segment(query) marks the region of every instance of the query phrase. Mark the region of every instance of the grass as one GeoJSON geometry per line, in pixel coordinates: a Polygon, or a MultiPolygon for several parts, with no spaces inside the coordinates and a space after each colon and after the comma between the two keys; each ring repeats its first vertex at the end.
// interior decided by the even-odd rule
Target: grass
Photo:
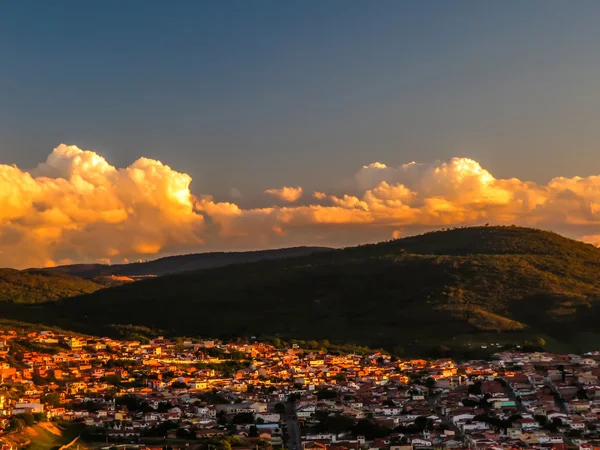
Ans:
{"type": "MultiPolygon", "coordinates": [[[[18,448],[25,448],[28,450],[48,450],[55,449],[70,442],[77,436],[72,433],[69,427],[57,426],[49,421],[45,423],[37,424],[9,434],[3,437],[2,441],[9,443],[18,448]]],[[[83,442],[77,441],[80,450],[86,450],[87,448],[83,442]]]]}

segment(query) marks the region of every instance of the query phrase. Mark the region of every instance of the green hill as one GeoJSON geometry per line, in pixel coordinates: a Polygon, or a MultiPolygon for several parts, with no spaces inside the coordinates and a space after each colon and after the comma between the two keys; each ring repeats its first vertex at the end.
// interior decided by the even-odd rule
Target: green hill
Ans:
{"type": "MultiPolygon", "coordinates": [[[[144,326],[169,334],[227,337],[240,336],[273,336],[362,342],[371,345],[440,345],[472,336],[504,335],[543,336],[554,341],[575,343],[582,333],[595,333],[600,303],[600,249],[545,231],[514,227],[474,227],[435,232],[393,241],[275,261],[264,261],[172,275],[138,282],[26,310],[26,317],[40,316],[53,324],[90,333],[109,333],[109,324],[144,326]]],[[[21,311],[7,313],[24,317],[21,311]]]]}
{"type": "Polygon", "coordinates": [[[103,287],[96,283],[62,273],[50,273],[42,271],[31,271],[25,272],[12,269],[0,269],[0,301],[7,301],[17,303],[40,303],[47,302],[94,292],[103,287]]]}

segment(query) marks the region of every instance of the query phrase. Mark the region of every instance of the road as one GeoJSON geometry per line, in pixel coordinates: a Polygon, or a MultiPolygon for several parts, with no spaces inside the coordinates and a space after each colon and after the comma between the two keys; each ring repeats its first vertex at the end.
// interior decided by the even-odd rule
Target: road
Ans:
{"type": "Polygon", "coordinates": [[[301,450],[301,439],[298,421],[297,422],[295,407],[295,403],[291,402],[286,402],[286,409],[285,420],[287,427],[287,432],[289,437],[288,446],[288,450],[301,450]]]}

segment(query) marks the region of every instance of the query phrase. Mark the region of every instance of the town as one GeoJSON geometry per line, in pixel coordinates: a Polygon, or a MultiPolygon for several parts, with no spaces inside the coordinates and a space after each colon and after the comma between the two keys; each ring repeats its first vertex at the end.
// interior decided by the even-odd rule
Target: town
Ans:
{"type": "Polygon", "coordinates": [[[228,342],[193,339],[112,340],[45,331],[4,331],[0,332],[1,384],[0,408],[3,450],[18,448],[10,443],[10,435],[35,424],[77,429],[77,440],[91,448],[109,448],[114,445],[145,449],[182,448],[220,450],[245,449],[334,450],[492,449],[539,448],[591,450],[600,446],[600,352],[564,355],[500,349],[487,360],[457,361],[450,359],[406,359],[360,347],[344,352],[324,342],[283,342],[276,338],[268,342],[228,342]]]}

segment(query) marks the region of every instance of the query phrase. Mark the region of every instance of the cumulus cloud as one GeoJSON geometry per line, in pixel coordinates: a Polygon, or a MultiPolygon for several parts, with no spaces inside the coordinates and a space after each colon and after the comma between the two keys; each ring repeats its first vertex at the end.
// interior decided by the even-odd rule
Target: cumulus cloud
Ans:
{"type": "Polygon", "coordinates": [[[597,242],[596,234],[588,231],[600,226],[600,177],[574,178],[555,178],[545,185],[516,179],[497,179],[476,161],[466,158],[454,158],[447,161],[428,163],[413,162],[396,167],[391,167],[379,162],[364,166],[355,175],[357,194],[330,195],[319,190],[313,194],[314,204],[291,207],[274,207],[267,210],[238,210],[234,215],[219,218],[228,234],[238,221],[240,230],[248,229],[244,223],[247,215],[252,218],[253,228],[265,232],[275,229],[288,235],[312,232],[331,236],[349,231],[367,241],[374,236],[381,237],[377,232],[383,229],[394,238],[415,232],[447,226],[472,225],[488,223],[497,224],[516,224],[556,229],[572,237],[597,242]]]}
{"type": "Polygon", "coordinates": [[[289,187],[285,186],[278,189],[269,189],[265,191],[265,193],[276,197],[283,201],[289,202],[291,203],[295,202],[302,196],[303,190],[300,186],[296,187],[289,187]]]}
{"type": "Polygon", "coordinates": [[[75,146],[59,145],[46,160],[29,173],[14,166],[0,165],[0,263],[4,266],[52,265],[77,260],[121,260],[126,257],[149,255],[176,248],[180,245],[200,244],[204,217],[194,210],[192,197],[189,188],[191,179],[188,175],[179,173],[158,161],[141,158],[125,169],[117,169],[96,153],[82,150],[75,146]]]}
{"type": "MultiPolygon", "coordinates": [[[[208,195],[192,195],[190,189],[191,177],[155,160],[141,158],[126,168],[116,168],[99,155],[73,146],[59,145],[46,160],[30,172],[0,163],[0,265],[16,267],[49,265],[82,261],[122,262],[157,255],[206,250],[234,250],[292,245],[347,245],[399,237],[426,230],[449,226],[485,224],[515,224],[552,229],[596,245],[600,244],[600,176],[565,178],[555,178],[544,184],[514,179],[498,179],[472,159],[458,158],[430,163],[411,162],[394,168],[379,162],[361,167],[355,175],[355,189],[351,192],[331,194],[319,189],[305,204],[252,208],[245,208],[235,203],[238,191],[230,191],[232,202],[220,201],[208,195]]],[[[284,187],[265,191],[288,203],[295,203],[302,195],[302,187],[284,187]]]]}

